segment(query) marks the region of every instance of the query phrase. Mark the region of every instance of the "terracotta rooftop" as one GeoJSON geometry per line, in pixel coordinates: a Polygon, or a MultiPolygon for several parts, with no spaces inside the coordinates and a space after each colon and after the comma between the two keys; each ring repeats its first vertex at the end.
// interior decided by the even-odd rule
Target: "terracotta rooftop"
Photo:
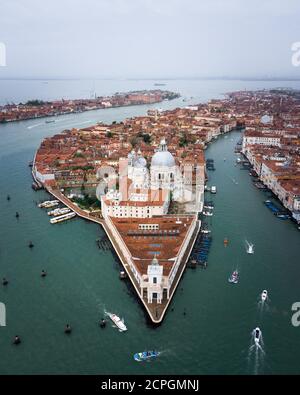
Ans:
{"type": "Polygon", "coordinates": [[[159,263],[163,265],[163,274],[167,276],[173,265],[182,243],[193,220],[193,216],[166,216],[164,217],[157,217],[138,219],[122,218],[110,218],[113,222],[134,259],[137,270],[142,274],[146,274],[148,265],[155,255],[158,259],[159,263]],[[143,230],[140,225],[152,225],[158,225],[158,229],[152,230],[143,230]]]}

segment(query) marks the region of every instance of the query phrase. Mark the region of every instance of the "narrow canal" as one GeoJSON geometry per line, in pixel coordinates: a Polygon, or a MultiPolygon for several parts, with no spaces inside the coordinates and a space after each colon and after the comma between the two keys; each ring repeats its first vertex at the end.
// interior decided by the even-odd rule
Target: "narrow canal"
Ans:
{"type": "MultiPolygon", "coordinates": [[[[48,197],[44,192],[31,191],[31,178],[27,164],[43,135],[54,133],[44,125],[36,132],[26,127],[32,123],[21,122],[14,125],[1,126],[0,167],[1,196],[0,259],[0,278],[7,277],[9,281],[8,287],[0,286],[0,301],[7,305],[7,327],[0,327],[0,373],[80,373],[84,374],[113,373],[184,373],[201,374],[222,373],[227,374],[300,373],[300,329],[291,326],[291,305],[299,299],[299,232],[292,222],[278,220],[263,204],[266,195],[253,186],[247,171],[235,165],[234,147],[241,134],[235,131],[210,145],[206,153],[206,157],[214,159],[216,171],[210,173],[209,185],[217,185],[217,194],[211,198],[215,201],[214,216],[208,220],[213,238],[207,269],[187,270],[162,325],[155,329],[147,325],[144,312],[127,285],[118,279],[118,267],[111,252],[99,250],[95,241],[104,233],[97,225],[78,219],[59,225],[50,225],[47,214],[36,206],[36,201],[48,197]],[[105,309],[112,311],[125,318],[129,331],[121,334],[109,324],[103,331],[97,325],[105,309]],[[162,352],[161,356],[151,363],[139,364],[133,360],[133,352],[156,348],[162,352]],[[263,353],[252,348],[251,332],[257,325],[262,329],[264,342],[263,353]],[[240,283],[231,286],[226,279],[237,266],[240,272],[240,283]],[[262,289],[269,290],[270,302],[262,309],[258,302],[262,289]],[[246,255],[245,239],[255,244],[255,255],[246,255]],[[73,326],[72,336],[66,336],[62,330],[67,322],[73,326]],[[17,333],[23,340],[17,348],[10,343],[17,333]],[[35,246],[31,251],[27,246],[29,240],[33,240],[35,246]],[[39,276],[43,268],[49,275],[43,279],[39,276]],[[230,240],[226,249],[223,244],[224,236],[230,240]],[[14,218],[16,210],[21,214],[19,219],[14,218]],[[11,201],[6,200],[7,193],[11,195],[11,201]]],[[[122,114],[117,112],[112,116],[121,118],[122,114]]]]}

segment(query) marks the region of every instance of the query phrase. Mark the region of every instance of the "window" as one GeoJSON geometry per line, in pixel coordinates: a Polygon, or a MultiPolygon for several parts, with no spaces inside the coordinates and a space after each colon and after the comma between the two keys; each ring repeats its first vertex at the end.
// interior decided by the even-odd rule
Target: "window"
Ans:
{"type": "Polygon", "coordinates": [[[157,278],[155,277],[153,277],[153,283],[156,284],[157,284],[157,278]]]}

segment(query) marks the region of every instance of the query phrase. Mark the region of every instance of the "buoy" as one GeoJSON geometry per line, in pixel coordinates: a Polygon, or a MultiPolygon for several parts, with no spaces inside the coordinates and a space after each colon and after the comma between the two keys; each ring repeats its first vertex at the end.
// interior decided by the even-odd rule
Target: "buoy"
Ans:
{"type": "Polygon", "coordinates": [[[66,334],[70,334],[72,331],[72,329],[70,325],[68,323],[65,327],[64,331],[66,334]]]}
{"type": "Polygon", "coordinates": [[[102,318],[99,324],[101,328],[104,328],[106,325],[106,320],[102,318]]]}
{"type": "Polygon", "coordinates": [[[21,340],[19,336],[17,334],[14,339],[13,344],[17,345],[21,343],[21,340]]]}

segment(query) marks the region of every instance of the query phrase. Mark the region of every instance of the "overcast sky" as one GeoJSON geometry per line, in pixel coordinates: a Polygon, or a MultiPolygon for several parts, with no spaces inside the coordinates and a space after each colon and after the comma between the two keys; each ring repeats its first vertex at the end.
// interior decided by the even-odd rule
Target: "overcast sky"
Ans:
{"type": "Polygon", "coordinates": [[[300,78],[300,68],[293,67],[291,61],[291,44],[300,40],[300,0],[48,0],[0,0],[0,41],[6,45],[7,67],[0,67],[0,78],[11,77],[72,77],[95,78],[119,77],[124,78],[160,78],[223,76],[295,76],[300,78]]]}

